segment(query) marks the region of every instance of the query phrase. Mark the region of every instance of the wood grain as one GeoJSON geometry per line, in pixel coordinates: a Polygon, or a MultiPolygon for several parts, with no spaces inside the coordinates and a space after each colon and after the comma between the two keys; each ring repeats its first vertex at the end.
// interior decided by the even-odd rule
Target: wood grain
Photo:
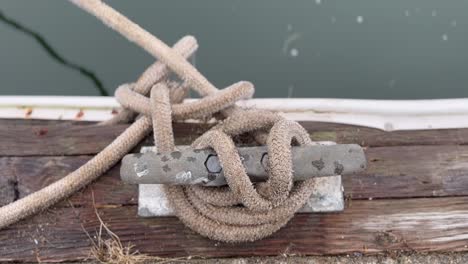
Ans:
{"type": "Polygon", "coordinates": [[[468,195],[468,146],[448,145],[442,145],[440,146],[401,146],[369,148],[365,151],[368,163],[368,169],[363,173],[353,175],[343,176],[344,181],[345,193],[354,199],[383,198],[423,197],[440,196],[453,196],[468,195]]]}
{"type": "MultiPolygon", "coordinates": [[[[311,122],[303,122],[313,140],[331,140],[340,143],[358,143],[364,146],[369,167],[364,173],[344,176],[344,185],[348,208],[343,213],[331,214],[297,214],[288,226],[269,238],[253,243],[233,244],[220,243],[203,238],[192,232],[175,218],[144,219],[136,216],[136,186],[126,185],[119,180],[118,164],[94,183],[47,211],[0,231],[0,261],[76,261],[88,258],[91,242],[85,232],[94,235],[99,227],[93,205],[98,208],[99,213],[112,230],[118,234],[124,244],[132,243],[136,250],[153,255],[169,257],[188,256],[218,257],[293,254],[308,255],[339,254],[356,252],[373,253],[404,250],[409,251],[467,251],[468,238],[468,129],[387,132],[361,127],[311,122]]],[[[8,203],[43,187],[81,166],[125,129],[128,125],[100,126],[92,123],[25,121],[0,121],[0,205],[8,203]]],[[[202,124],[174,124],[177,144],[187,144],[210,126],[202,124]]],[[[152,144],[150,139],[141,144],[152,144]]]]}
{"type": "MultiPolygon", "coordinates": [[[[139,252],[166,257],[178,257],[195,256],[208,257],[260,256],[288,254],[307,255],[340,254],[356,252],[369,253],[396,251],[466,251],[468,235],[468,197],[452,197],[450,198],[434,198],[362,201],[353,201],[343,213],[333,214],[299,214],[284,228],[269,238],[252,243],[229,244],[212,241],[195,234],[175,218],[169,217],[148,219],[136,217],[136,206],[132,206],[98,209],[98,213],[109,228],[118,235],[124,245],[131,243],[139,252]]],[[[72,261],[88,258],[91,242],[86,232],[94,238],[100,226],[93,208],[89,207],[56,208],[0,231],[0,261],[72,261]]]]}
{"type": "MultiPolygon", "coordinates": [[[[8,157],[0,158],[0,171],[15,171],[17,183],[17,196],[21,198],[50,184],[62,178],[88,161],[93,156],[67,156],[63,157],[8,157]]],[[[119,172],[119,166],[115,166],[102,176],[90,186],[76,193],[70,198],[73,203],[77,205],[92,204],[91,192],[95,192],[95,202],[98,204],[112,204],[125,205],[137,203],[137,186],[124,184],[120,179],[119,172]]],[[[61,206],[69,206],[68,202],[62,202],[61,206]]]]}
{"type": "Polygon", "coordinates": [[[364,146],[374,147],[389,146],[420,145],[464,145],[468,143],[468,129],[449,129],[427,130],[397,131],[388,132],[377,129],[348,125],[313,122],[300,122],[309,132],[313,140],[326,140],[335,141],[339,143],[355,143],[364,146]]]}
{"type": "MultiPolygon", "coordinates": [[[[0,156],[43,156],[66,155],[86,155],[95,154],[106,146],[129,125],[116,125],[106,126],[93,124],[67,123],[62,124],[48,123],[42,124],[35,122],[31,124],[8,122],[2,126],[0,121],[0,156]]],[[[408,131],[385,132],[380,130],[347,125],[342,125],[312,122],[304,122],[300,123],[310,132],[312,140],[328,140],[340,143],[355,143],[365,146],[377,147],[382,146],[423,145],[461,145],[468,144],[468,129],[459,129],[408,131]]],[[[204,124],[196,124],[176,123],[173,128],[178,144],[189,144],[211,126],[204,124]]],[[[148,138],[145,144],[151,144],[151,137],[148,138]]]]}
{"type": "Polygon", "coordinates": [[[7,159],[0,158],[0,206],[2,206],[10,203],[17,199],[19,195],[19,192],[17,188],[18,183],[16,175],[15,168],[10,165],[7,159]]]}
{"type": "MultiPolygon", "coordinates": [[[[368,161],[368,168],[365,172],[354,175],[347,175],[343,176],[345,194],[348,198],[361,199],[424,197],[435,197],[468,195],[468,146],[445,145],[443,146],[404,146],[369,148],[365,150],[368,161]]],[[[60,157],[6,157],[0,158],[0,179],[4,179],[13,175],[17,183],[17,189],[19,197],[23,197],[63,177],[89,160],[93,156],[62,156],[60,157]]],[[[96,202],[100,204],[136,205],[137,188],[133,185],[125,185],[119,178],[119,165],[117,165],[89,187],[78,193],[72,197],[73,203],[81,205],[91,203],[91,189],[95,192],[96,202]]]]}
{"type": "MultiPolygon", "coordinates": [[[[82,125],[71,123],[64,124],[40,125],[6,125],[0,126],[0,156],[46,156],[69,155],[83,155],[96,154],[109,144],[129,126],[127,125],[114,125],[110,126],[96,125],[82,125]]],[[[177,138],[179,144],[188,144],[207,129],[207,125],[200,124],[196,125],[178,123],[174,125],[174,134],[177,138]]],[[[150,136],[144,141],[139,145],[148,145],[152,144],[152,140],[150,136]]],[[[138,152],[139,146],[133,151],[138,152]]]]}

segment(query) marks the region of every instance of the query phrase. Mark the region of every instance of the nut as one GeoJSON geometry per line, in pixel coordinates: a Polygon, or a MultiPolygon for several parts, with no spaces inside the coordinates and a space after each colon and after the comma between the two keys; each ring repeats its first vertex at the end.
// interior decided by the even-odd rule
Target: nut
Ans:
{"type": "Polygon", "coordinates": [[[217,155],[209,155],[206,161],[205,162],[205,166],[207,169],[209,173],[219,173],[222,171],[222,167],[221,166],[217,155]]]}

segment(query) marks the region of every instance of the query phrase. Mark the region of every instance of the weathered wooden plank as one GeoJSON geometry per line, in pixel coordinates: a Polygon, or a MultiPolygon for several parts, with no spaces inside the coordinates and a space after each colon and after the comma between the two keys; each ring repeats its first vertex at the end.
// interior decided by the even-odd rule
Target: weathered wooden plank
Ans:
{"type": "MultiPolygon", "coordinates": [[[[95,154],[100,151],[108,145],[129,126],[127,125],[114,125],[110,126],[92,125],[79,125],[67,123],[65,124],[41,125],[6,125],[0,126],[0,156],[43,156],[66,155],[78,155],[95,154]]],[[[177,137],[178,143],[183,144],[188,144],[208,128],[201,124],[196,125],[190,124],[178,123],[174,125],[174,133],[177,137]]],[[[152,144],[152,137],[148,137],[147,141],[141,144],[152,144]]],[[[139,152],[138,146],[134,151],[139,152]]]]}
{"type": "Polygon", "coordinates": [[[346,194],[350,197],[362,199],[373,198],[422,197],[468,195],[468,146],[446,145],[439,146],[402,146],[369,148],[365,151],[368,162],[368,169],[363,173],[343,177],[346,194]]]}
{"type": "MultiPolygon", "coordinates": [[[[3,171],[4,167],[7,171],[14,171],[17,179],[17,188],[19,199],[50,184],[65,176],[70,172],[78,168],[93,157],[91,156],[66,156],[64,157],[8,157],[0,158],[0,171],[3,171]]],[[[74,194],[69,200],[74,204],[79,205],[92,203],[91,193],[95,192],[95,202],[98,204],[125,205],[137,203],[137,186],[125,184],[120,180],[119,171],[119,166],[115,166],[106,173],[98,180],[85,189],[74,194]]],[[[70,206],[67,200],[60,204],[64,206],[70,206]]]]}
{"type": "MultiPolygon", "coordinates": [[[[468,146],[446,145],[442,146],[407,146],[368,148],[365,150],[368,161],[368,169],[362,173],[343,177],[345,192],[348,198],[357,199],[452,196],[468,195],[468,146]]],[[[86,162],[92,156],[67,156],[63,157],[6,157],[0,158],[0,179],[14,175],[18,182],[18,195],[22,197],[47,185],[66,175],[86,162]]],[[[73,196],[71,201],[76,204],[89,204],[91,200],[90,190],[94,190],[97,204],[130,205],[136,204],[137,190],[135,186],[123,184],[120,180],[118,165],[105,174],[91,186],[73,196]]]]}
{"type": "MultiPolygon", "coordinates": [[[[142,219],[136,217],[136,186],[124,185],[119,179],[117,166],[94,183],[64,202],[42,214],[0,231],[0,260],[31,261],[49,261],[78,260],[89,256],[90,241],[84,231],[94,234],[99,225],[91,205],[93,192],[96,204],[105,221],[121,238],[123,242],[135,244],[137,250],[155,255],[175,257],[192,255],[213,257],[291,254],[336,254],[354,252],[371,253],[396,250],[415,250],[422,251],[445,250],[464,250],[468,240],[468,205],[468,197],[417,199],[374,200],[380,198],[435,197],[468,195],[468,146],[464,146],[468,138],[468,129],[398,132],[385,132],[365,128],[309,122],[304,124],[314,140],[333,140],[342,143],[359,143],[363,145],[374,146],[366,149],[369,167],[365,173],[344,178],[345,191],[347,196],[353,199],[375,199],[371,201],[363,200],[352,200],[344,213],[321,215],[297,215],[289,226],[268,239],[254,243],[234,245],[218,243],[202,238],[188,230],[176,218],[142,219]]],[[[60,178],[81,165],[92,157],[83,154],[94,154],[108,144],[111,140],[125,129],[126,125],[112,126],[98,126],[87,124],[27,124],[14,122],[0,127],[0,162],[0,204],[5,204],[18,197],[24,196],[60,178]],[[81,155],[60,157],[55,156],[39,157],[35,155],[81,155]]],[[[207,125],[189,125],[179,124],[175,126],[179,144],[186,144],[206,129],[207,125]]]]}
{"type": "Polygon", "coordinates": [[[357,126],[316,122],[301,122],[301,124],[310,132],[311,138],[318,141],[325,140],[335,141],[339,143],[355,143],[364,146],[378,147],[383,146],[418,145],[451,145],[449,144],[463,145],[468,143],[468,129],[448,129],[428,130],[396,131],[388,132],[377,129],[357,126]]]}
{"type": "MultiPolygon", "coordinates": [[[[359,201],[354,201],[343,213],[331,214],[299,214],[284,228],[269,238],[252,243],[230,244],[207,240],[192,232],[176,219],[171,217],[152,219],[136,218],[136,206],[129,206],[99,209],[98,212],[108,227],[119,236],[124,245],[135,244],[135,250],[153,255],[169,257],[195,256],[212,257],[259,256],[289,254],[308,255],[339,254],[356,252],[373,253],[401,250],[406,251],[466,251],[468,239],[468,197],[453,197],[449,198],[435,198],[359,201]]],[[[70,261],[88,258],[91,242],[85,231],[92,236],[96,235],[100,224],[92,207],[69,208],[54,208],[44,213],[0,231],[0,260],[29,261],[70,261]]]]}
{"type": "MultiPolygon", "coordinates": [[[[100,151],[125,129],[129,125],[119,125],[105,126],[73,123],[57,124],[47,124],[41,125],[37,123],[30,124],[18,121],[14,123],[0,124],[0,156],[62,155],[79,155],[94,154],[100,151]]],[[[468,144],[468,129],[427,130],[423,131],[404,131],[386,132],[375,129],[346,125],[342,125],[312,122],[301,122],[310,133],[313,140],[329,140],[341,143],[357,143],[363,146],[386,146],[409,145],[448,145],[452,144],[459,145],[468,144]]],[[[179,144],[188,144],[211,126],[204,124],[194,124],[178,123],[173,126],[179,144]]],[[[152,142],[149,137],[147,143],[152,142]]]]}
{"type": "Polygon", "coordinates": [[[19,192],[17,188],[17,181],[16,172],[14,171],[14,167],[9,166],[8,160],[4,159],[0,159],[0,206],[2,206],[12,202],[18,198],[19,192]]]}

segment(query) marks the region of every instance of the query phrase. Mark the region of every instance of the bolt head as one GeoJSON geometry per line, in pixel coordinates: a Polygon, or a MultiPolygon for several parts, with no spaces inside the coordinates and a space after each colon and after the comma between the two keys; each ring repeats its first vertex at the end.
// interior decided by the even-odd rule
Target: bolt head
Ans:
{"type": "Polygon", "coordinates": [[[217,155],[209,155],[206,161],[205,162],[205,166],[207,169],[209,173],[220,173],[222,170],[222,168],[217,155]]]}

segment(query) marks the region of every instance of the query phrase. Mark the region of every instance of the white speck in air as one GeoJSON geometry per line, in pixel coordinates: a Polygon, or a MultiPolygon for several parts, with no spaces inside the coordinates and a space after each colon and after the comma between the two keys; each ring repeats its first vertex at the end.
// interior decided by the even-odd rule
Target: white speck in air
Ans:
{"type": "Polygon", "coordinates": [[[337,20],[336,17],[332,16],[331,19],[332,24],[335,24],[337,20]]]}
{"type": "Polygon", "coordinates": [[[405,16],[408,17],[411,15],[409,10],[405,10],[405,16]]]}
{"type": "Polygon", "coordinates": [[[293,28],[291,24],[288,24],[287,27],[287,31],[292,31],[293,28]]]}
{"type": "Polygon", "coordinates": [[[435,17],[437,16],[437,11],[435,10],[432,11],[432,16],[435,17]]]}
{"type": "Polygon", "coordinates": [[[294,48],[290,50],[290,53],[291,57],[297,57],[299,55],[299,51],[295,48],[294,48]]]}
{"type": "Polygon", "coordinates": [[[445,41],[449,40],[448,39],[448,35],[447,34],[443,34],[442,36],[442,40],[445,41]]]}
{"type": "Polygon", "coordinates": [[[356,23],[362,24],[364,20],[365,19],[361,16],[357,16],[356,21],[358,22],[356,23]]]}
{"type": "Polygon", "coordinates": [[[315,0],[316,4],[319,5],[323,2],[320,0],[315,0]]]}
{"type": "Polygon", "coordinates": [[[451,22],[451,26],[454,27],[458,26],[457,25],[457,21],[456,20],[452,20],[451,22]]]}

